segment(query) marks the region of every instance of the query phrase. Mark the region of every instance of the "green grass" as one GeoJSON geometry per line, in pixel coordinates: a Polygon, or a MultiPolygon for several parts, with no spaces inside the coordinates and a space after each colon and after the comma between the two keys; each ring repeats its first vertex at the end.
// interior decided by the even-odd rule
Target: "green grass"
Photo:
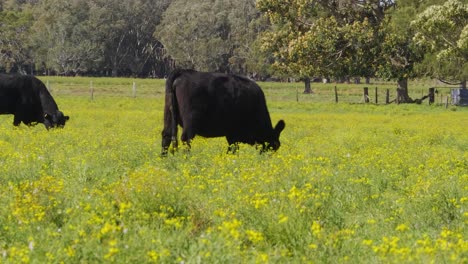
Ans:
{"type": "Polygon", "coordinates": [[[52,94],[59,95],[86,96],[91,97],[91,91],[93,91],[94,98],[101,97],[115,97],[119,96],[126,97],[133,97],[133,85],[135,82],[136,93],[134,94],[138,97],[160,97],[164,92],[164,80],[160,79],[123,78],[91,77],[64,77],[42,76],[44,77],[39,77],[48,87],[52,92],[52,94]]]}
{"type": "Polygon", "coordinates": [[[52,91],[61,110],[72,118],[63,130],[46,131],[42,125],[13,127],[11,115],[0,115],[0,263],[85,263],[106,262],[129,263],[155,262],[170,263],[380,263],[464,263],[468,261],[468,204],[468,108],[421,105],[380,105],[321,101],[321,94],[302,95],[298,103],[288,84],[263,83],[273,123],[284,118],[286,127],[281,137],[282,146],[277,153],[260,155],[254,147],[241,145],[238,155],[226,155],[227,140],[195,138],[190,153],[183,150],[166,158],[160,158],[164,82],[156,80],[137,80],[143,96],[131,97],[132,79],[92,79],[97,91],[92,101],[87,93],[89,78],[57,78],[49,83],[57,83],[52,91]]]}
{"type": "MultiPolygon", "coordinates": [[[[377,87],[377,96],[378,104],[385,104],[386,92],[388,88],[390,95],[390,102],[396,97],[396,84],[393,82],[388,82],[376,80],[372,80],[370,84],[363,84],[312,83],[313,94],[303,94],[304,86],[302,82],[289,83],[267,82],[259,82],[267,97],[272,101],[307,102],[317,103],[324,102],[330,103],[335,102],[335,87],[337,87],[339,102],[346,103],[363,103],[363,87],[369,87],[369,98],[371,103],[375,103],[375,93],[377,87]]],[[[92,77],[57,77],[45,76],[39,78],[47,84],[53,95],[61,95],[82,96],[91,98],[91,91],[93,91],[93,97],[133,97],[133,83],[135,83],[136,90],[135,97],[161,97],[164,93],[164,80],[160,79],[120,78],[92,77]]],[[[409,82],[409,94],[413,99],[420,98],[424,95],[428,94],[428,88],[433,87],[440,87],[436,96],[436,104],[444,104],[446,96],[450,96],[450,88],[435,81],[427,80],[415,80],[409,82]]],[[[424,103],[428,103],[427,99],[424,103]]]]}

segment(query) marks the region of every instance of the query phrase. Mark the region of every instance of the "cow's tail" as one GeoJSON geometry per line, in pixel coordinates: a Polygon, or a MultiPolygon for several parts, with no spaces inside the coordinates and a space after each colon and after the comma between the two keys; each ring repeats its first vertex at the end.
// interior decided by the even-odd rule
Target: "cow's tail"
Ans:
{"type": "Polygon", "coordinates": [[[173,84],[176,79],[183,73],[183,70],[176,70],[172,72],[171,73],[166,80],[166,94],[170,95],[170,98],[171,102],[169,112],[170,110],[171,116],[171,127],[170,125],[171,133],[171,141],[173,145],[173,146],[176,150],[178,144],[177,137],[177,128],[178,124],[177,119],[179,112],[178,105],[175,88],[173,84]]]}

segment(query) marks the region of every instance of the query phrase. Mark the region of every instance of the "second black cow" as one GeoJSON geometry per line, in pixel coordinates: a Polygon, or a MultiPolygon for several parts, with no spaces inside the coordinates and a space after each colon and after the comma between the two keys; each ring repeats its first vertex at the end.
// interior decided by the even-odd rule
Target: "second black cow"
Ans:
{"type": "Polygon", "coordinates": [[[22,122],[27,125],[32,125],[38,123],[43,123],[47,129],[55,127],[63,127],[69,118],[60,111],[55,101],[48,91],[43,82],[33,76],[23,75],[0,74],[0,114],[14,114],[14,119],[13,123],[16,127],[22,122]]]}
{"type": "Polygon", "coordinates": [[[178,124],[183,128],[181,140],[190,147],[191,140],[197,135],[205,137],[220,137],[225,136],[229,145],[228,152],[236,152],[238,148],[238,143],[246,143],[252,145],[261,145],[262,151],[271,150],[277,150],[280,146],[279,136],[286,123],[281,119],[273,129],[263,91],[255,82],[245,77],[220,73],[199,72],[192,70],[175,70],[168,77],[166,81],[166,88],[164,118],[164,128],[162,132],[162,154],[166,155],[171,143],[176,150],[178,144],[177,137],[178,124]]]}

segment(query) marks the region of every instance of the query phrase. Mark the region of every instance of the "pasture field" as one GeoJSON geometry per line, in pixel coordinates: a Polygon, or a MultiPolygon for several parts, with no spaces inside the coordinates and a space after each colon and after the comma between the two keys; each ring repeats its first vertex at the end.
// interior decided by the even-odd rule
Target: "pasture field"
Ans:
{"type": "Polygon", "coordinates": [[[160,158],[164,81],[149,80],[139,83],[138,97],[131,98],[131,79],[101,79],[92,83],[97,86],[94,101],[89,98],[89,80],[84,78],[56,78],[52,92],[61,110],[71,118],[64,129],[46,131],[42,125],[12,127],[12,115],[0,115],[0,263],[341,263],[468,263],[468,108],[421,105],[385,105],[336,103],[320,100],[320,93],[304,95],[296,103],[295,90],[286,85],[275,84],[265,88],[272,121],[285,120],[286,127],[281,136],[282,146],[277,153],[260,155],[254,146],[241,145],[238,155],[226,154],[227,144],[224,138],[213,139],[195,138],[190,152],[182,150],[165,158],[160,158]],[[106,83],[106,91],[100,90],[99,82],[106,83]]]}

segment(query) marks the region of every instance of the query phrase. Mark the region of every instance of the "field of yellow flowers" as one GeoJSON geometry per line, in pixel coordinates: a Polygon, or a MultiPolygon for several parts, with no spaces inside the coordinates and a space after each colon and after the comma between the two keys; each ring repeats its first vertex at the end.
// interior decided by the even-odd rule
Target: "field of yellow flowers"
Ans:
{"type": "Polygon", "coordinates": [[[418,105],[377,105],[292,102],[267,98],[273,124],[283,118],[287,124],[281,138],[282,146],[277,153],[260,155],[254,147],[242,144],[237,155],[226,154],[227,144],[224,138],[214,139],[195,138],[190,152],[182,151],[164,158],[160,158],[163,101],[162,96],[143,97],[101,96],[92,100],[86,95],[61,94],[56,90],[56,99],[61,110],[71,118],[64,129],[46,131],[43,125],[12,127],[12,115],[0,117],[0,263],[93,263],[106,262],[129,263],[398,263],[468,263],[468,109],[418,105]]]}

